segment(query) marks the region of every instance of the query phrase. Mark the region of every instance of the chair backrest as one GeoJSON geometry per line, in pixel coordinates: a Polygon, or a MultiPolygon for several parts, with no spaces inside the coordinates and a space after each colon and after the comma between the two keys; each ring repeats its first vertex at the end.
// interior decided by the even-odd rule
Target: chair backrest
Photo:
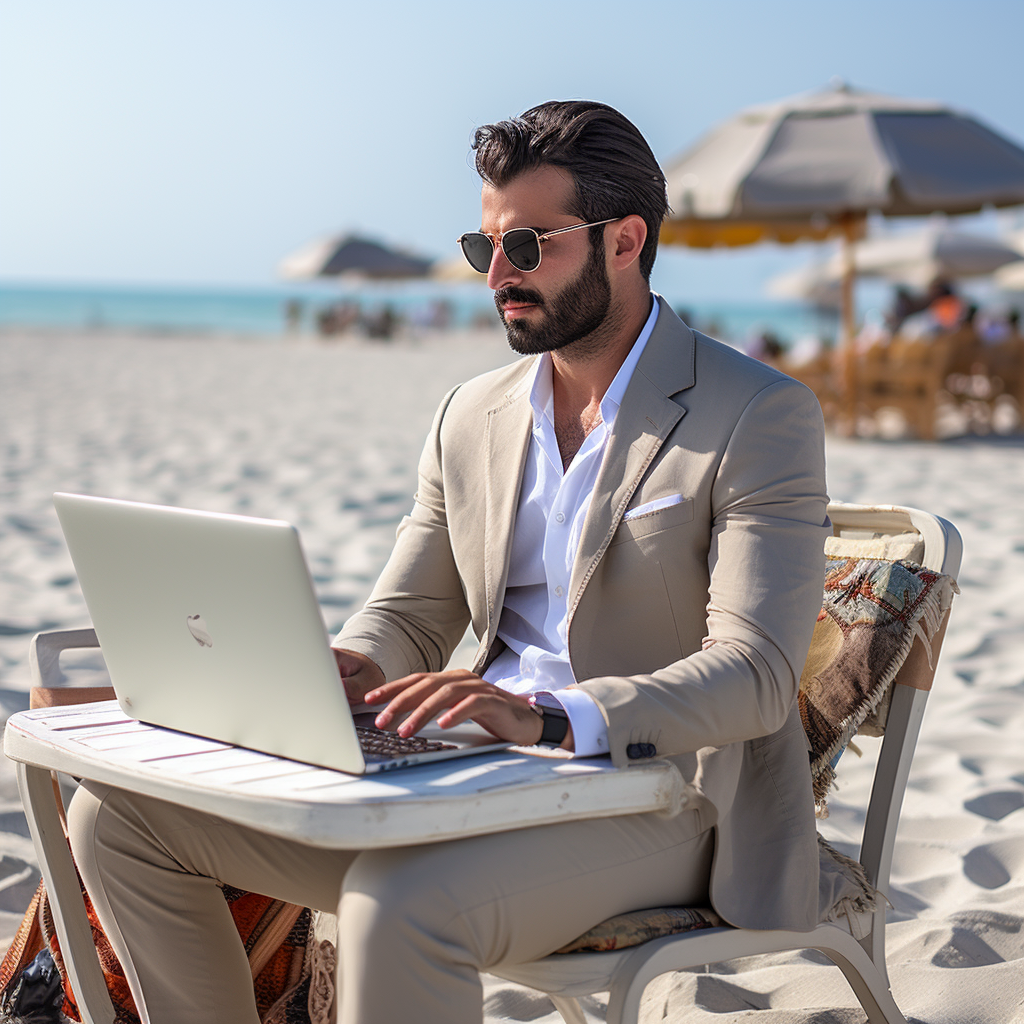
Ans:
{"type": "MultiPolygon", "coordinates": [[[[888,886],[898,822],[913,755],[945,628],[945,621],[931,638],[932,651],[925,651],[919,639],[895,678],[867,810],[859,859],[870,883],[884,893],[888,886]]],[[[828,507],[834,535],[825,548],[835,555],[881,558],[905,558],[955,579],[958,574],[962,556],[962,541],[956,527],[942,518],[920,510],[897,506],[869,506],[834,503],[828,507]]],[[[884,943],[885,903],[876,910],[870,933],[861,944],[884,972],[884,943]]]]}
{"type": "Polygon", "coordinates": [[[827,506],[833,529],[833,539],[826,542],[826,550],[856,541],[866,544],[874,541],[880,550],[887,547],[894,553],[874,555],[874,557],[905,557],[954,578],[958,575],[963,551],[960,534],[952,524],[939,516],[909,507],[889,505],[867,505],[833,502],[827,506]],[[911,554],[896,553],[892,542],[915,535],[911,554]]]}

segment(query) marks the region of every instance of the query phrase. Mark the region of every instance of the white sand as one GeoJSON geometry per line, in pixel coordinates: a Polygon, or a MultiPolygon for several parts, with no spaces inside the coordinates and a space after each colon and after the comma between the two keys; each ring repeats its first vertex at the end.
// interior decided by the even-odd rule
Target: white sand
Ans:
{"type": "MultiPolygon", "coordinates": [[[[390,547],[395,524],[409,506],[419,449],[437,403],[451,384],[510,359],[501,334],[482,332],[373,344],[74,336],[0,336],[0,715],[27,707],[29,637],[38,629],[86,625],[85,610],[49,499],[53,490],[63,489],[291,519],[300,527],[330,628],[338,626],[365,596],[390,547]]],[[[943,514],[960,528],[966,545],[961,583],[912,773],[896,850],[888,958],[894,995],[907,1016],[928,1024],[1002,1024],[1024,1020],[1024,455],[1024,437],[957,441],[937,445],[829,440],[829,487],[834,499],[916,505],[943,514]]],[[[643,1019],[697,1022],[755,1009],[763,1022],[852,1022],[864,1019],[839,972],[816,956],[761,959],[664,977],[650,986],[643,1019]]],[[[39,877],[11,769],[2,763],[0,780],[0,947],[10,939],[39,877]]],[[[866,790],[869,764],[846,754],[825,831],[851,853],[859,820],[852,808],[866,790]]],[[[560,1021],[544,997],[489,978],[487,1020],[560,1021]]],[[[85,658],[73,678],[84,683],[102,681],[99,660],[85,658]]],[[[601,1021],[603,1004],[598,998],[586,1006],[590,1019],[601,1021]]]]}

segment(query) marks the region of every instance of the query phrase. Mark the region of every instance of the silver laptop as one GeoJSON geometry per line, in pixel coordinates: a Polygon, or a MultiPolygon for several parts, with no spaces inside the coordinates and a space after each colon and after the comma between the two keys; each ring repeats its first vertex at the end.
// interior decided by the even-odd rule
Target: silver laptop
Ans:
{"type": "Polygon", "coordinates": [[[140,721],[350,773],[363,774],[509,747],[473,723],[445,730],[429,725],[412,744],[372,728],[373,712],[354,716],[340,679],[296,529],[286,522],[189,510],[57,492],[54,502],[119,704],[127,715],[140,721]]]}

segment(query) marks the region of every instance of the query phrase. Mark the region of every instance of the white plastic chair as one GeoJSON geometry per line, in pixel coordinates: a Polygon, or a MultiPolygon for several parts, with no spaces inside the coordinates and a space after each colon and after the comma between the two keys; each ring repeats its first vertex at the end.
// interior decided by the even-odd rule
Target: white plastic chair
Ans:
{"type": "MultiPolygon", "coordinates": [[[[609,991],[606,1024],[636,1024],[646,984],[662,974],[758,954],[817,949],[840,967],[872,1024],[907,1024],[891,994],[885,959],[886,900],[879,899],[863,939],[857,940],[842,924],[822,923],[811,932],[749,930],[730,927],[716,927],[653,939],[640,945],[616,951],[557,954],[529,964],[493,967],[492,974],[546,992],[567,1024],[585,1024],[585,1017],[577,997],[609,991]]],[[[864,826],[859,859],[870,884],[886,896],[900,811],[929,690],[906,685],[894,685],[883,742],[880,747],[864,826]]],[[[879,539],[890,539],[895,549],[889,557],[905,557],[956,578],[962,557],[962,542],[956,527],[940,517],[912,508],[835,503],[828,506],[835,537],[856,545],[879,539]]],[[[935,666],[946,623],[933,639],[931,665],[935,666]]],[[[915,650],[910,657],[920,686],[921,662],[914,656],[925,652],[915,650]]]]}
{"type": "MultiPolygon", "coordinates": [[[[622,951],[557,955],[530,964],[492,969],[492,973],[546,992],[568,1024],[585,1024],[577,996],[610,991],[607,1024],[635,1024],[645,985],[659,974],[755,954],[816,947],[841,967],[873,1023],[906,1024],[889,992],[884,950],[885,910],[881,907],[872,913],[867,937],[859,941],[838,924],[823,924],[811,932],[757,931],[729,928],[714,928],[658,939],[622,951]]],[[[887,889],[898,817],[928,691],[895,685],[867,814],[860,857],[869,881],[884,894],[887,889]]],[[[952,525],[936,516],[907,507],[831,504],[829,510],[836,535],[853,540],[900,536],[902,546],[894,557],[907,557],[954,577],[959,570],[962,548],[959,534],[952,525]]],[[[33,686],[56,687],[63,681],[58,659],[64,650],[99,646],[93,629],[42,632],[33,641],[30,658],[33,686]]],[[[49,779],[21,771],[20,779],[29,822],[37,852],[63,840],[49,779]]],[[[77,967],[67,964],[86,1024],[113,1021],[113,1011],[97,964],[86,959],[77,967]]],[[[88,925],[80,908],[67,914],[51,892],[51,905],[62,946],[90,944],[88,925]]],[[[72,873],[63,882],[68,891],[78,890],[69,859],[53,868],[72,873]]],[[[932,665],[943,636],[941,630],[935,640],[932,665]]],[[[90,692],[91,700],[103,694],[90,692]]]]}

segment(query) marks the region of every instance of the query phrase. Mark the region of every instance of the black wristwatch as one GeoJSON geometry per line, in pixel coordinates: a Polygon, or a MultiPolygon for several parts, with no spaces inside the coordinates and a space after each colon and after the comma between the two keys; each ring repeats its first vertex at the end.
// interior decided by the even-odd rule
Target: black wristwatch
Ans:
{"type": "Polygon", "coordinates": [[[547,703],[541,704],[538,700],[537,695],[532,695],[529,699],[530,706],[539,714],[542,720],[542,733],[537,745],[546,745],[556,747],[560,746],[564,740],[569,728],[569,719],[564,709],[559,706],[551,706],[547,703]]]}

